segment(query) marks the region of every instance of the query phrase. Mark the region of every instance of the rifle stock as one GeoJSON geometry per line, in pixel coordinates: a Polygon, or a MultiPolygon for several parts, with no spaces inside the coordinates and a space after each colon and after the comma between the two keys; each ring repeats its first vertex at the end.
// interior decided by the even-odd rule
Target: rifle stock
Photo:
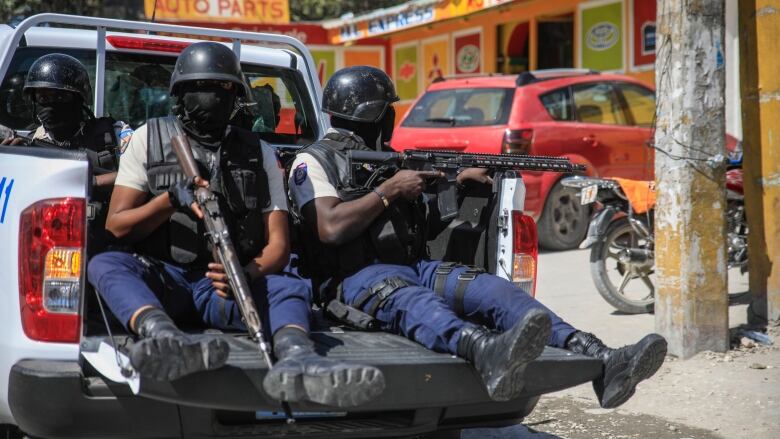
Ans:
{"type": "Polygon", "coordinates": [[[187,138],[182,135],[176,135],[171,138],[173,148],[181,167],[187,177],[192,178],[197,176],[199,177],[198,167],[193,155],[187,138]]]}

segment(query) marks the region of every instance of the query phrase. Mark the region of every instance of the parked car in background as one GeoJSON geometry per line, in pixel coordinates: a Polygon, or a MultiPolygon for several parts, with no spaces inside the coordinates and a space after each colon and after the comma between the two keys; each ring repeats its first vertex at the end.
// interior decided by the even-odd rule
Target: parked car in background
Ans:
{"type": "MultiPolygon", "coordinates": [[[[528,72],[518,75],[495,75],[444,80],[431,85],[408,110],[394,134],[391,146],[397,150],[426,148],[491,153],[512,153],[563,156],[569,157],[573,162],[587,165],[587,175],[648,180],[654,177],[654,151],[650,146],[655,110],[655,91],[648,85],[629,76],[576,69],[557,69],[528,72]]],[[[561,173],[523,172],[527,192],[525,210],[537,220],[540,244],[548,249],[557,250],[575,248],[584,237],[587,229],[590,211],[581,205],[573,193],[560,184],[561,173]]],[[[729,136],[727,143],[733,145],[737,141],[729,136]]]]}

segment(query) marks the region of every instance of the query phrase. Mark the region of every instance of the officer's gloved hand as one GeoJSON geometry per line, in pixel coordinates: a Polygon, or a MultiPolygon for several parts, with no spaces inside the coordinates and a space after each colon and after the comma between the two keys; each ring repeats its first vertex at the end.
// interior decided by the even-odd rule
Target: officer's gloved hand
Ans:
{"type": "Polygon", "coordinates": [[[196,202],[195,191],[196,187],[208,187],[208,182],[199,177],[195,177],[182,180],[169,187],[168,194],[170,204],[178,210],[186,211],[190,209],[200,218],[204,217],[196,202]]]}

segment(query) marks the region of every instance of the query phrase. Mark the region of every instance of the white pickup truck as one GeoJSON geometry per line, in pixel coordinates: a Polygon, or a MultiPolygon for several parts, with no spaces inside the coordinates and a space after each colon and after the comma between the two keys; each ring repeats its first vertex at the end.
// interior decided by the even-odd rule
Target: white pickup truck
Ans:
{"type": "MultiPolygon", "coordinates": [[[[474,368],[460,358],[431,352],[403,338],[387,334],[350,331],[320,316],[314,337],[323,354],[372,364],[384,370],[387,388],[379,399],[349,412],[306,403],[293,406],[298,422],[290,426],[277,414],[278,404],[265,395],[260,384],[267,369],[255,347],[243,334],[224,334],[232,348],[227,367],[169,382],[131,381],[96,365],[95,356],[103,347],[134,342],[119,326],[102,316],[94,294],[85,281],[89,166],[83,153],[51,148],[1,146],[0,151],[0,273],[4,286],[0,292],[0,436],[61,438],[110,437],[154,438],[177,437],[289,437],[316,438],[446,436],[465,428],[516,424],[532,411],[541,395],[592,380],[601,370],[600,362],[550,347],[527,368],[527,387],[519,399],[502,403],[491,402],[474,368]],[[63,250],[71,255],[69,268],[56,265],[63,250]]],[[[21,132],[32,128],[31,108],[21,92],[26,72],[37,56],[60,51],[77,57],[90,69],[94,95],[93,109],[98,116],[107,114],[136,126],[168,111],[167,84],[177,54],[191,42],[206,39],[223,41],[238,54],[259,109],[271,107],[269,88],[281,98],[281,121],[275,130],[264,129],[263,111],[254,111],[254,124],[267,141],[287,151],[323,136],[328,124],[320,110],[321,89],[310,53],[300,41],[284,36],[51,14],[30,17],[15,28],[0,25],[0,123],[21,132]]],[[[479,265],[534,292],[536,271],[536,229],[522,214],[524,187],[519,175],[508,174],[494,185],[472,192],[461,202],[459,216],[430,246],[434,257],[479,265]]]]}

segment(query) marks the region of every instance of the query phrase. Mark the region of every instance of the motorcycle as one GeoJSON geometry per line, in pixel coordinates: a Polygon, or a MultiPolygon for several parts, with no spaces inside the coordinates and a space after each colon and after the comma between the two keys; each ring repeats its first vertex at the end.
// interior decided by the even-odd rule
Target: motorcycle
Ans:
{"type": "MultiPolygon", "coordinates": [[[[613,178],[596,178],[576,176],[563,179],[562,184],[579,192],[580,202],[584,207],[595,203],[598,208],[590,221],[586,239],[580,244],[580,248],[591,248],[590,261],[591,276],[598,291],[604,299],[619,311],[629,314],[653,312],[655,288],[653,214],[655,199],[654,182],[613,178]]],[[[743,273],[747,270],[747,237],[748,229],[745,214],[741,166],[734,166],[727,170],[726,179],[727,206],[726,211],[726,234],[728,253],[728,268],[739,267],[743,273]]]]}

